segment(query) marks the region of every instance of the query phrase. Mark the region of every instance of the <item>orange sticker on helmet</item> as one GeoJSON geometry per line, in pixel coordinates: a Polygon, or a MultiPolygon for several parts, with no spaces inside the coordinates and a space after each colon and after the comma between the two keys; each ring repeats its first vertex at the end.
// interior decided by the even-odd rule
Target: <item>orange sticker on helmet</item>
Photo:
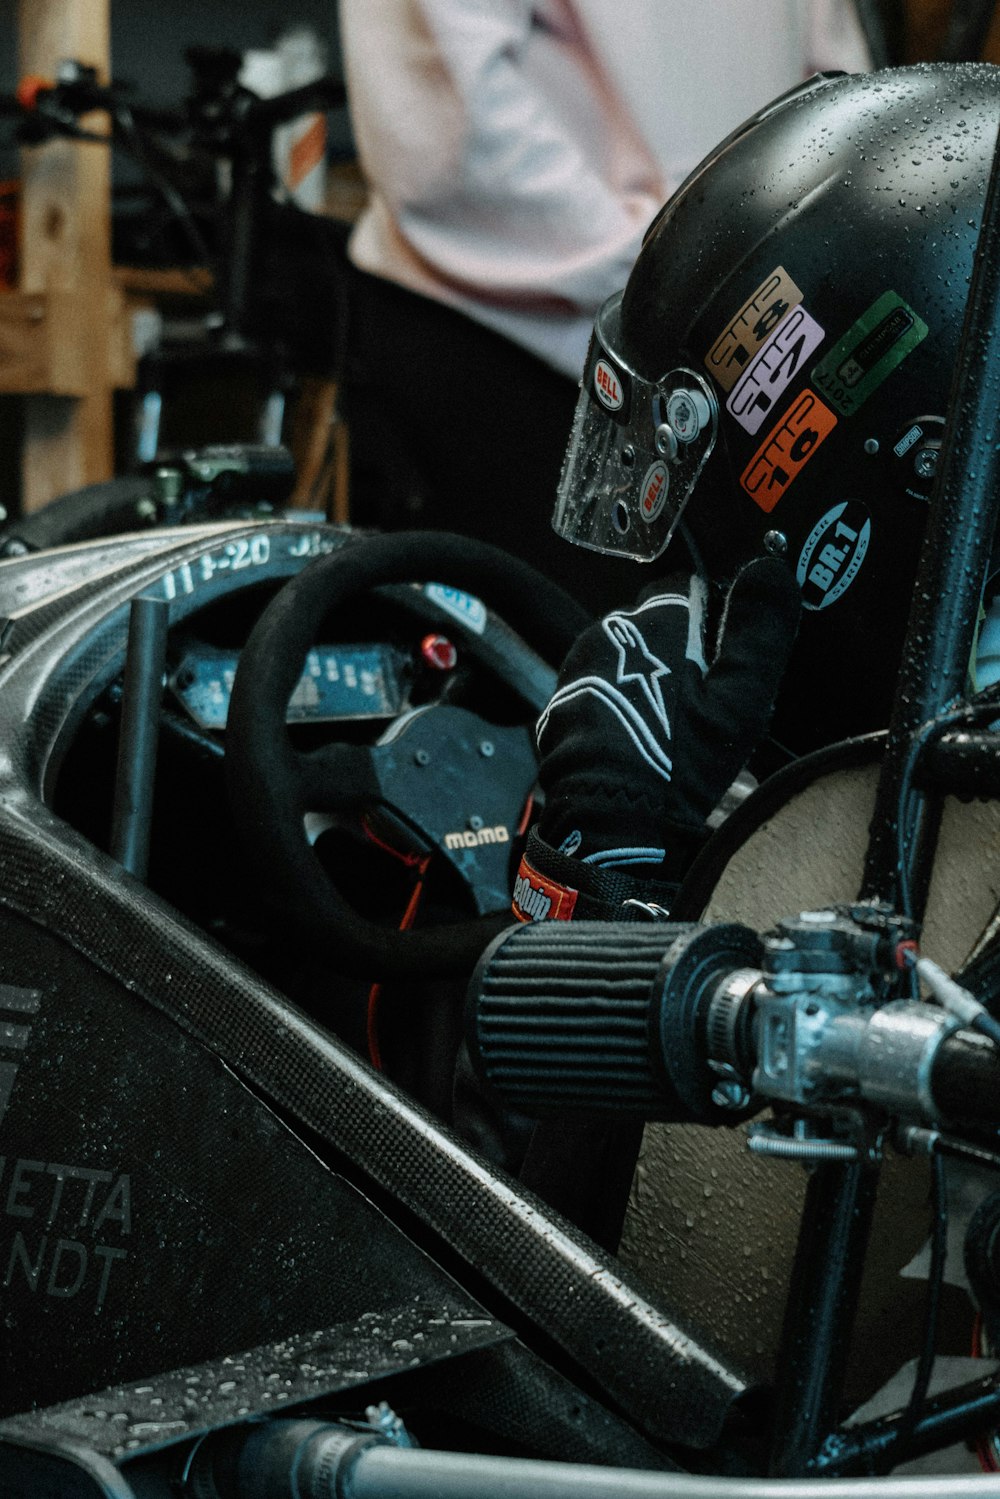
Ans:
{"type": "Polygon", "coordinates": [[[705,366],[725,391],[729,391],[752,358],[791,309],[802,301],[803,293],[784,269],[779,265],[754,292],[716,341],[704,359],[705,366]]]}
{"type": "Polygon", "coordinates": [[[740,477],[741,487],[765,513],[769,514],[821,444],[837,424],[836,416],[813,391],[807,388],[800,392],[792,405],[768,435],[740,477]]]}

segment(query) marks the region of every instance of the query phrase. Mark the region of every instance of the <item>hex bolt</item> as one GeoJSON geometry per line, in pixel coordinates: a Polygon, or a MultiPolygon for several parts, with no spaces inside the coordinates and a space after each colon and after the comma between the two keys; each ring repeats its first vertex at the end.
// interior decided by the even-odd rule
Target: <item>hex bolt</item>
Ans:
{"type": "Polygon", "coordinates": [[[656,428],[654,436],[654,445],[657,453],[669,462],[676,457],[678,450],[678,440],[673,428],[665,421],[656,428]]]}
{"type": "Polygon", "coordinates": [[[741,1110],[747,1106],[750,1096],[748,1091],[741,1082],[733,1080],[728,1080],[717,1083],[712,1092],[712,1101],[719,1107],[734,1111],[741,1110]]]}

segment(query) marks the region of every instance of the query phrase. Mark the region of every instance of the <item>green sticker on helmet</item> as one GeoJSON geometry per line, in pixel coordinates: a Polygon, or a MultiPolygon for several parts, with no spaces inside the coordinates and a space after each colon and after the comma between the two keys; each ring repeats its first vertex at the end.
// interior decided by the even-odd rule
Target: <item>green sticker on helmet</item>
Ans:
{"type": "Polygon", "coordinates": [[[812,382],[843,415],[853,415],[902,361],[928,334],[928,326],[898,294],[887,290],[855,322],[812,372],[812,382]]]}

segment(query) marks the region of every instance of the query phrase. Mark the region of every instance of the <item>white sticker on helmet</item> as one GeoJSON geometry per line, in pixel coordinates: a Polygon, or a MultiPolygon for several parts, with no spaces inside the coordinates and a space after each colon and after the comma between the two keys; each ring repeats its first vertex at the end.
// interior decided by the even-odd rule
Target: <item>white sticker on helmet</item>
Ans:
{"type": "Polygon", "coordinates": [[[749,434],[755,434],[788,388],[807,359],[823,340],[825,332],[802,306],[793,309],[778,326],[747,367],[726,402],[726,408],[749,434]]]}

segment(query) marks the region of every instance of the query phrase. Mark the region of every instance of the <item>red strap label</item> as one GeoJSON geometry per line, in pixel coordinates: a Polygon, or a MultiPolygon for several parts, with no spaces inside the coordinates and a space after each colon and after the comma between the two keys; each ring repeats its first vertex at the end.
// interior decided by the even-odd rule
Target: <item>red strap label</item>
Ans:
{"type": "Polygon", "coordinates": [[[572,888],[563,886],[541,875],[522,857],[513,892],[512,910],[517,920],[525,923],[537,921],[554,920],[568,921],[572,918],[579,892],[572,888]]]}

